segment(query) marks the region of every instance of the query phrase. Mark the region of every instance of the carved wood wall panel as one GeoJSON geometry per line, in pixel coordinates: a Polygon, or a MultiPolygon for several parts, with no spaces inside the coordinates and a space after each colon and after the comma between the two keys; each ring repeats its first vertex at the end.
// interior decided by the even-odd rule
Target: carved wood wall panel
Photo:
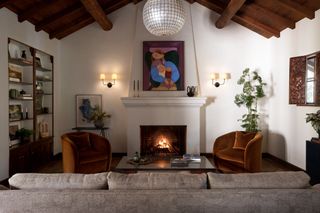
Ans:
{"type": "Polygon", "coordinates": [[[299,56],[301,57],[296,57],[290,58],[290,66],[289,87],[289,104],[294,104],[301,105],[305,104],[305,85],[306,65],[306,57],[304,56],[299,56]]]}

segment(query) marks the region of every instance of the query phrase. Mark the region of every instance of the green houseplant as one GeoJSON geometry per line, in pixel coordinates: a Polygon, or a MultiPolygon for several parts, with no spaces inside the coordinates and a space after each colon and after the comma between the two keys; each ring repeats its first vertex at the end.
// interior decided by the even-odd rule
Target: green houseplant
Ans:
{"type": "Polygon", "coordinates": [[[99,106],[95,106],[93,112],[92,112],[90,120],[94,122],[95,127],[100,128],[102,128],[104,125],[104,119],[108,117],[109,118],[112,116],[108,114],[102,110],[99,106]]]}
{"type": "Polygon", "coordinates": [[[314,129],[318,134],[318,139],[320,139],[320,110],[319,110],[315,113],[308,113],[305,115],[307,115],[306,120],[307,124],[309,122],[311,122],[311,124],[314,129]]]}
{"type": "Polygon", "coordinates": [[[30,137],[33,133],[33,131],[28,129],[22,128],[18,130],[17,130],[15,134],[16,134],[16,136],[20,138],[21,142],[26,142],[30,141],[30,137]]]}
{"type": "Polygon", "coordinates": [[[236,95],[235,98],[234,103],[239,107],[243,106],[247,108],[247,113],[241,116],[243,117],[237,121],[241,121],[241,126],[248,132],[256,132],[260,129],[258,127],[259,115],[257,109],[257,105],[258,99],[263,98],[265,95],[263,87],[267,85],[262,79],[260,75],[255,71],[251,71],[247,67],[242,74],[236,84],[243,86],[242,93],[236,95]]]}

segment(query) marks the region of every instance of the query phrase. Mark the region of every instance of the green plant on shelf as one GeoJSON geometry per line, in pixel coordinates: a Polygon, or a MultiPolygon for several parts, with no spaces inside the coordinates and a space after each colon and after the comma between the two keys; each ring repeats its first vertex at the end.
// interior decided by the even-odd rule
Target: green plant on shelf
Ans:
{"type": "Polygon", "coordinates": [[[20,128],[22,129],[17,130],[15,134],[16,134],[16,137],[20,138],[21,142],[26,142],[30,141],[30,137],[33,133],[33,131],[25,128],[20,128]]]}
{"type": "Polygon", "coordinates": [[[307,113],[306,116],[307,114],[306,120],[307,124],[309,122],[311,122],[311,124],[313,128],[317,133],[318,135],[319,140],[320,138],[320,110],[319,110],[315,113],[307,113]]]}

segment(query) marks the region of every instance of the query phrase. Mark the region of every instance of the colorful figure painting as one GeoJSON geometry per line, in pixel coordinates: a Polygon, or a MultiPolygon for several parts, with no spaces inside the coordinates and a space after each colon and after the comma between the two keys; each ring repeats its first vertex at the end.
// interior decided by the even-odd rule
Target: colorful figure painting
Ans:
{"type": "Polygon", "coordinates": [[[94,94],[89,94],[87,95],[76,95],[76,127],[91,127],[93,126],[93,122],[91,120],[92,114],[94,110],[98,107],[102,108],[102,95],[94,94]]]}
{"type": "Polygon", "coordinates": [[[144,67],[143,74],[143,90],[148,91],[171,91],[184,90],[184,41],[144,41],[143,44],[144,67]]]}

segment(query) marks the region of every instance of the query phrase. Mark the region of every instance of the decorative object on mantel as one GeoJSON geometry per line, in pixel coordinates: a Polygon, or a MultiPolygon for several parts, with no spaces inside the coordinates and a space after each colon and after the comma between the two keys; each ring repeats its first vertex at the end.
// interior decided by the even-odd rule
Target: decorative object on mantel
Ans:
{"type": "Polygon", "coordinates": [[[224,85],[226,81],[227,80],[231,79],[231,74],[229,73],[212,73],[211,75],[212,85],[216,86],[214,87],[219,87],[220,85],[224,85]],[[220,84],[219,80],[223,80],[222,84],[221,82],[220,84]]]}
{"type": "Polygon", "coordinates": [[[172,35],[180,31],[184,24],[185,20],[185,15],[183,7],[181,0],[148,0],[144,6],[143,11],[143,22],[147,30],[152,34],[158,36],[167,36],[172,35]]]}
{"type": "Polygon", "coordinates": [[[312,140],[314,141],[318,141],[320,144],[320,110],[319,110],[315,113],[307,113],[306,116],[307,114],[306,120],[307,124],[309,122],[311,122],[311,124],[313,128],[317,133],[318,134],[318,138],[316,139],[313,138],[312,140]]]}
{"type": "Polygon", "coordinates": [[[140,85],[140,84],[139,80],[133,80],[133,97],[139,97],[140,85]],[[136,84],[137,81],[137,86],[136,84]],[[136,93],[137,90],[137,95],[136,93]]]}
{"type": "Polygon", "coordinates": [[[115,82],[117,79],[117,74],[113,73],[115,74],[112,74],[111,78],[112,80],[108,82],[106,82],[106,78],[105,74],[101,73],[103,74],[100,74],[100,79],[103,85],[105,85],[109,88],[111,88],[114,84],[115,86],[115,82]]]}
{"type": "Polygon", "coordinates": [[[242,122],[241,126],[248,132],[255,132],[259,131],[258,126],[259,115],[257,109],[257,103],[258,99],[263,98],[265,95],[263,88],[266,84],[259,75],[256,71],[250,72],[250,68],[246,68],[236,84],[243,85],[242,93],[236,95],[234,102],[238,107],[243,106],[247,107],[248,113],[243,115],[241,119],[237,120],[242,122]]]}
{"type": "Polygon", "coordinates": [[[196,86],[187,86],[187,96],[192,97],[196,95],[198,90],[196,86]]]}
{"type": "Polygon", "coordinates": [[[93,122],[91,118],[94,112],[94,111],[97,107],[102,108],[102,95],[94,94],[82,94],[80,95],[76,95],[76,127],[91,127],[93,126],[93,122]]]}
{"type": "Polygon", "coordinates": [[[143,56],[144,60],[143,65],[143,91],[149,91],[151,90],[156,91],[178,91],[184,90],[184,41],[144,41],[143,44],[143,56]]]}

